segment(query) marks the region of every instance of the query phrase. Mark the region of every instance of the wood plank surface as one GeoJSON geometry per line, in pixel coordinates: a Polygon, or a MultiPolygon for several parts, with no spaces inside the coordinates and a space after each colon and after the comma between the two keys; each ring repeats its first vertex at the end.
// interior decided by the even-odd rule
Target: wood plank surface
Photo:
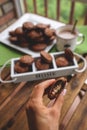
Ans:
{"type": "Polygon", "coordinates": [[[84,83],[87,77],[87,68],[86,71],[80,74],[75,75],[67,86],[66,89],[67,87],[67,93],[65,97],[65,102],[63,107],[62,112],[61,120],[63,120],[64,117],[71,105],[75,98],[78,94],[84,83]]]}
{"type": "Polygon", "coordinates": [[[78,106],[78,107],[72,118],[69,123],[67,127],[66,126],[66,130],[87,130],[87,92],[86,92],[83,98],[78,106]],[[72,126],[72,124],[73,124],[73,125],[72,126]]]}
{"type": "Polygon", "coordinates": [[[25,104],[28,99],[31,92],[33,88],[33,85],[34,87],[36,83],[38,83],[38,81],[36,82],[29,82],[22,87],[21,90],[16,93],[14,94],[16,95],[10,96],[7,98],[11,101],[7,102],[7,104],[3,107],[0,105],[0,109],[2,107],[2,109],[0,111],[0,128],[4,127],[11,118],[14,118],[15,114],[19,112],[17,111],[20,111],[21,107],[25,104]]]}
{"type": "MultiPolygon", "coordinates": [[[[6,129],[13,130],[28,130],[28,126],[26,112],[25,110],[27,101],[29,100],[30,94],[32,92],[33,88],[36,84],[41,82],[41,79],[40,81],[26,82],[24,82],[16,84],[15,83],[5,84],[0,83],[0,130],[8,130],[6,129]]],[[[66,89],[67,87],[67,94],[66,94],[64,103],[61,114],[60,125],[60,130],[71,130],[76,130],[77,126],[79,126],[79,129],[77,130],[81,130],[80,127],[79,123],[83,118],[82,127],[84,123],[84,130],[86,130],[87,128],[86,124],[87,120],[87,115],[86,111],[87,103],[85,103],[86,101],[87,96],[87,92],[81,101],[83,102],[81,103],[80,103],[77,110],[75,112],[74,110],[73,116],[69,119],[67,128],[66,128],[64,120],[72,105],[75,100],[79,94],[82,88],[83,91],[84,85],[85,87],[84,83],[87,77],[87,70],[82,73],[80,73],[73,76],[72,79],[70,76],[70,79],[67,84],[66,89]],[[83,117],[80,115],[83,115],[83,110],[84,112],[84,120],[83,117]],[[76,118],[77,124],[74,122],[75,118],[76,118]],[[81,113],[79,116],[80,111],[79,108],[81,108],[81,113]],[[73,128],[72,125],[72,123],[75,123],[73,126],[73,128]],[[79,112],[77,111],[78,109],[79,111],[79,112]],[[76,117],[77,115],[79,117],[76,117]],[[81,118],[80,120],[78,119],[81,118]],[[86,113],[86,117],[85,115],[86,113]],[[82,105],[83,104],[85,105],[82,105]]],[[[49,105],[50,104],[50,100],[47,97],[47,95],[45,95],[43,100],[45,105],[49,105]]],[[[7,77],[5,73],[5,78],[8,78],[8,76],[7,77]]],[[[6,74],[8,75],[8,73],[6,74]]]]}

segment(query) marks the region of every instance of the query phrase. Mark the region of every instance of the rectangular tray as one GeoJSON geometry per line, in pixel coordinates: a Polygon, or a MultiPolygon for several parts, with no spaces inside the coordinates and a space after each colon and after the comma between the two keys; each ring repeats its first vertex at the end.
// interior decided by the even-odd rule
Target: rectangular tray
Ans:
{"type": "MultiPolygon", "coordinates": [[[[63,76],[74,74],[77,72],[74,70],[78,68],[78,64],[74,56],[73,60],[73,64],[69,66],[63,67],[57,67],[55,61],[55,57],[58,56],[62,55],[65,53],[63,52],[57,52],[55,53],[50,53],[50,54],[52,57],[53,58],[52,63],[52,67],[50,69],[46,70],[37,70],[35,66],[35,64],[33,61],[32,66],[32,70],[31,72],[21,73],[16,73],[14,70],[14,66],[16,61],[20,59],[19,58],[15,58],[11,60],[11,78],[16,80],[14,81],[16,82],[29,81],[38,80],[45,79],[54,78],[58,77],[63,76]]],[[[33,56],[34,58],[35,59],[40,57],[40,55],[36,56],[33,56]]]]}

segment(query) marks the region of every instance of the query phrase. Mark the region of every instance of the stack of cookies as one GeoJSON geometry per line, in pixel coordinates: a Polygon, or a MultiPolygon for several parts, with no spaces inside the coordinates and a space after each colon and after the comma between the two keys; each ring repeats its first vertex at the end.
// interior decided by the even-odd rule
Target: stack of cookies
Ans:
{"type": "Polygon", "coordinates": [[[38,71],[39,70],[46,70],[52,68],[52,57],[48,52],[42,51],[40,53],[40,57],[35,60],[35,65],[38,71]]]}
{"type": "Polygon", "coordinates": [[[34,58],[33,57],[28,55],[25,55],[21,57],[15,64],[14,68],[15,72],[19,73],[30,72],[32,71],[32,63],[34,62],[34,58]]]}
{"type": "Polygon", "coordinates": [[[53,43],[53,41],[56,37],[55,30],[50,28],[50,25],[48,24],[39,23],[35,25],[31,22],[27,22],[23,23],[22,27],[17,27],[16,29],[9,32],[9,39],[11,42],[12,43],[19,46],[24,47],[26,47],[34,51],[38,52],[43,50],[49,45],[53,43]]]}

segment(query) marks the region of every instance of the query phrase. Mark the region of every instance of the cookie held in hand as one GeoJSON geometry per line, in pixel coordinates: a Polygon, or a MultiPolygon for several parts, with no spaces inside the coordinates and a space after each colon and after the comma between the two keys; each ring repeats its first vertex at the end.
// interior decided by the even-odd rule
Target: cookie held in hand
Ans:
{"type": "Polygon", "coordinates": [[[67,80],[65,79],[67,78],[62,77],[60,78],[58,78],[52,86],[49,87],[51,87],[48,93],[48,98],[52,100],[52,99],[57,98],[64,88],[65,88],[67,80]]]}

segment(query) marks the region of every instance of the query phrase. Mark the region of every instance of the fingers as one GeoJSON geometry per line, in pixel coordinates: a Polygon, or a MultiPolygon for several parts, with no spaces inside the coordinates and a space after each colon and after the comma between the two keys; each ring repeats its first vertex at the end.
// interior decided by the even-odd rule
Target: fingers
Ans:
{"type": "Polygon", "coordinates": [[[35,98],[42,98],[43,94],[45,89],[55,82],[55,79],[49,79],[51,80],[47,80],[35,86],[33,92],[32,91],[32,96],[35,98]]]}
{"type": "Polygon", "coordinates": [[[66,89],[64,89],[58,97],[55,102],[53,106],[54,108],[59,110],[60,112],[64,101],[64,97],[66,93],[66,89]]]}

